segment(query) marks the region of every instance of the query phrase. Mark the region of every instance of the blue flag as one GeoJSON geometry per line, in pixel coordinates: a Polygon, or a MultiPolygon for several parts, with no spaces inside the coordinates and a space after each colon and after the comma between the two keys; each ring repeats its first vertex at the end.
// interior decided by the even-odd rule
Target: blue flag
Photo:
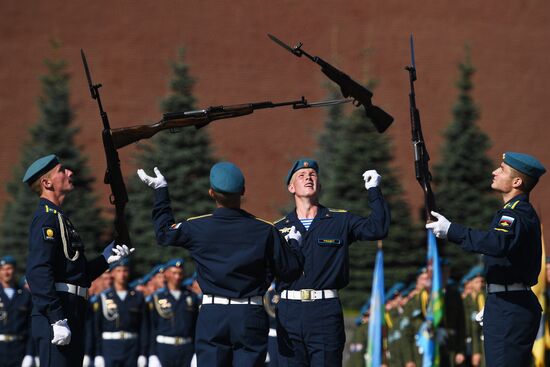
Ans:
{"type": "Polygon", "coordinates": [[[382,363],[382,328],[384,317],[385,308],[384,289],[384,277],[383,252],[380,248],[377,253],[373,278],[370,306],[370,315],[368,329],[368,345],[366,358],[366,362],[367,367],[379,367],[382,363]]]}

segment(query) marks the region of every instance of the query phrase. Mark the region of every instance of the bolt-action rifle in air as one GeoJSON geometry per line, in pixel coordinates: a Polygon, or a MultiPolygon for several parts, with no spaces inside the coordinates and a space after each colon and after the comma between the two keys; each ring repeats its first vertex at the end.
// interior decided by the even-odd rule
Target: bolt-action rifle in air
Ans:
{"type": "Polygon", "coordinates": [[[321,71],[340,87],[342,95],[347,98],[351,97],[357,107],[361,105],[365,108],[366,115],[372,121],[378,132],[382,133],[393,123],[393,117],[380,108],[372,104],[373,93],[350,77],[321,58],[317,56],[312,56],[302,49],[302,44],[300,41],[297,46],[291,47],[269,33],[268,37],[276,43],[298,57],[305,56],[314,62],[321,66],[321,71]]]}

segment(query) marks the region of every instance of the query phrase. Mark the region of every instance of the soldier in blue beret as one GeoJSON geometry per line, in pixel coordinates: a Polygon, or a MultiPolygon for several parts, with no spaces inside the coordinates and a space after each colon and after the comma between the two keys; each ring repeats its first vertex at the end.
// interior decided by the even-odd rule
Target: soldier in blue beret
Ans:
{"type": "Polygon", "coordinates": [[[364,171],[363,178],[372,212],[367,218],[350,213],[345,210],[327,208],[320,204],[321,182],[319,178],[319,167],[316,161],[309,159],[299,159],[291,166],[285,181],[287,189],[293,196],[296,208],[280,220],[276,221],[275,226],[283,235],[296,228],[304,239],[300,249],[305,258],[304,271],[297,280],[280,282],[278,286],[281,291],[281,300],[278,306],[278,340],[282,359],[286,359],[289,364],[305,366],[338,366],[342,364],[343,351],[345,340],[342,308],[337,292],[349,283],[349,246],[356,241],[382,239],[387,235],[390,222],[390,212],[379,187],[381,176],[374,170],[364,171]]]}
{"type": "Polygon", "coordinates": [[[145,367],[147,363],[148,345],[148,320],[146,306],[143,294],[128,287],[128,279],[130,274],[129,261],[127,257],[110,265],[110,272],[113,280],[112,287],[100,293],[93,304],[93,323],[95,339],[95,350],[94,367],[110,367],[129,366],[145,367]]]}
{"type": "Polygon", "coordinates": [[[158,169],[154,169],[155,177],[148,176],[143,170],[137,170],[142,182],[155,189],[155,200],[153,215],[156,237],[159,245],[184,247],[189,249],[197,269],[197,279],[203,294],[202,303],[198,318],[195,345],[199,366],[257,366],[264,363],[267,351],[268,319],[263,307],[262,299],[274,277],[289,281],[301,275],[303,258],[297,249],[301,236],[291,229],[287,235],[288,244],[271,223],[260,219],[241,209],[241,199],[245,191],[245,181],[241,169],[229,162],[220,162],[211,167],[209,195],[215,202],[216,208],[213,213],[191,218],[181,222],[175,222],[170,205],[167,182],[158,169]]]}
{"type": "Polygon", "coordinates": [[[38,207],[33,216],[29,233],[29,251],[26,275],[31,290],[33,306],[32,317],[32,334],[37,343],[41,367],[81,366],[83,362],[88,289],[92,281],[103,273],[111,263],[129,255],[132,250],[125,245],[114,247],[114,243],[107,246],[102,255],[90,261],[86,259],[83,243],[78,233],[61,208],[66,196],[73,190],[73,172],[61,164],[57,156],[51,154],[37,160],[28,167],[23,180],[40,198],[38,207]]]}
{"type": "Polygon", "coordinates": [[[149,367],[165,367],[190,366],[195,350],[194,340],[199,301],[196,295],[181,285],[184,277],[184,259],[178,258],[169,261],[163,265],[166,282],[166,287],[158,289],[148,301],[150,325],[149,367]]]}
{"type": "Polygon", "coordinates": [[[530,288],[537,283],[541,265],[541,235],[540,220],[529,200],[530,193],[546,170],[535,157],[522,153],[506,152],[499,167],[492,172],[493,177],[491,188],[501,194],[504,205],[495,215],[487,231],[472,229],[456,223],[452,223],[439,213],[432,212],[438,220],[426,225],[438,238],[446,238],[462,247],[465,251],[483,254],[484,263],[487,270],[487,297],[483,319],[484,342],[487,366],[526,366],[530,364],[532,347],[538,330],[541,316],[541,306],[530,288]]]}
{"type": "Polygon", "coordinates": [[[16,262],[13,256],[7,255],[0,258],[0,365],[7,367],[31,367],[33,364],[33,345],[31,336],[29,335],[30,323],[30,318],[32,306],[30,293],[23,288],[17,285],[15,280],[16,262]]]}

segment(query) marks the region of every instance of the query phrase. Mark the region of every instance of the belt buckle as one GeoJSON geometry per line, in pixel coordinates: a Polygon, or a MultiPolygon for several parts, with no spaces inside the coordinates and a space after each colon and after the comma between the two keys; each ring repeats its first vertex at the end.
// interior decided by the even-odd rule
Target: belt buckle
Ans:
{"type": "Polygon", "coordinates": [[[300,297],[302,302],[310,302],[314,300],[312,297],[312,293],[315,291],[312,289],[304,289],[300,290],[300,297]]]}
{"type": "Polygon", "coordinates": [[[125,331],[121,331],[120,333],[121,339],[126,340],[127,338],[127,333],[125,331]]]}
{"type": "Polygon", "coordinates": [[[176,336],[175,339],[175,344],[178,345],[182,345],[183,343],[183,337],[176,336]]]}

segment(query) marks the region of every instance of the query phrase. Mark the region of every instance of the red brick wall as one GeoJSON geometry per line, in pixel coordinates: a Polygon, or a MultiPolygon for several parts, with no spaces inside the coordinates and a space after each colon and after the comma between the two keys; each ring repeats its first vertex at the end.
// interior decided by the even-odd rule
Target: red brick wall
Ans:
{"type": "MultiPolygon", "coordinates": [[[[107,205],[106,187],[101,183],[105,164],[101,149],[100,122],[96,106],[89,97],[79,55],[80,47],[85,49],[95,82],[103,83],[102,98],[113,127],[156,121],[160,116],[158,102],[166,93],[170,74],[168,64],[182,44],[187,50],[187,60],[197,81],[196,92],[200,106],[270,100],[277,101],[296,99],[303,95],[312,100],[322,99],[324,78],[315,64],[293,57],[267,39],[266,33],[272,33],[289,43],[304,42],[305,49],[330,61],[358,79],[369,76],[380,80],[373,101],[394,115],[395,122],[388,132],[394,138],[396,166],[410,202],[415,208],[421,205],[421,192],[414,179],[408,109],[408,76],[403,67],[409,63],[408,35],[414,32],[418,73],[417,102],[421,112],[426,142],[434,162],[438,160],[442,130],[450,120],[450,110],[456,98],[457,63],[463,58],[465,43],[471,44],[473,64],[477,67],[474,96],[483,111],[479,125],[490,135],[494,145],[490,152],[496,161],[504,150],[524,151],[535,155],[550,168],[550,149],[545,145],[550,130],[546,121],[549,114],[550,52],[547,46],[550,35],[550,3],[542,0],[524,1],[440,1],[406,2],[393,0],[379,1],[180,1],[68,1],[51,0],[42,2],[0,2],[0,114],[3,118],[0,130],[4,138],[0,148],[0,176],[10,177],[13,164],[18,162],[21,141],[27,138],[26,128],[37,120],[36,100],[39,93],[39,76],[44,73],[43,59],[53,54],[48,41],[54,37],[64,43],[60,54],[70,62],[72,100],[81,132],[77,141],[83,145],[98,180],[97,189],[102,190],[103,204],[107,205]]],[[[239,119],[214,122],[207,128],[213,139],[216,154],[241,166],[247,178],[247,209],[269,220],[278,216],[278,208],[286,204],[288,198],[282,183],[290,162],[297,157],[311,155],[316,148],[316,138],[322,125],[323,110],[294,111],[279,109],[263,111],[239,119]]],[[[532,196],[533,202],[549,228],[550,177],[544,177],[532,196]]],[[[136,171],[131,162],[133,147],[121,150],[122,164],[127,175],[136,171]]],[[[0,208],[7,199],[3,184],[0,188],[0,208]]],[[[355,180],[361,185],[361,177],[348,177],[355,180]]]]}

